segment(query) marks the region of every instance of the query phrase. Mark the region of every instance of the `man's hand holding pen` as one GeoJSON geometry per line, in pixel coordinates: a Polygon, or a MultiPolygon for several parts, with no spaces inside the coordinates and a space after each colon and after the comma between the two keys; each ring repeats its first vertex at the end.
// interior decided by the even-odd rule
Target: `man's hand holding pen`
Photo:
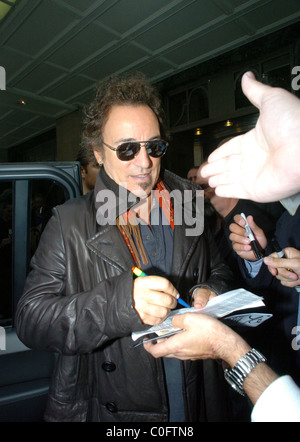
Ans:
{"type": "MultiPolygon", "coordinates": [[[[179,295],[177,290],[169,280],[163,277],[152,275],[149,276],[136,267],[131,268],[136,277],[133,282],[133,293],[134,307],[140,318],[143,323],[149,325],[156,325],[162,322],[179,303],[182,306],[188,308],[190,307],[179,295]]],[[[193,306],[198,309],[204,308],[209,300],[216,296],[216,293],[206,287],[197,287],[193,293],[193,306]]]]}
{"type": "Polygon", "coordinates": [[[168,279],[158,276],[147,276],[143,277],[134,278],[133,285],[133,293],[134,307],[140,318],[143,323],[149,325],[157,325],[163,321],[177,305],[178,292],[177,290],[168,279]]]}
{"type": "MultiPolygon", "coordinates": [[[[250,261],[255,261],[259,259],[256,255],[253,249],[253,244],[251,244],[252,239],[249,235],[246,230],[246,222],[244,218],[240,215],[236,215],[234,218],[234,223],[230,224],[229,228],[231,233],[229,237],[232,242],[232,246],[236,253],[243,259],[250,261]]],[[[266,248],[267,244],[267,239],[263,231],[254,221],[252,216],[248,216],[247,221],[248,225],[252,232],[255,240],[256,245],[260,252],[261,252],[266,248]]]]}

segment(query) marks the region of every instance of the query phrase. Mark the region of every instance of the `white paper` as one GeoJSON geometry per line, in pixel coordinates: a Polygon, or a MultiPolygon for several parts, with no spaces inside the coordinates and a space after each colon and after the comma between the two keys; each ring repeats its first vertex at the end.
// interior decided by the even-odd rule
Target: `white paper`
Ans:
{"type": "Polygon", "coordinates": [[[273,316],[272,314],[260,313],[250,313],[246,314],[239,314],[231,316],[225,318],[224,321],[227,325],[232,326],[232,327],[237,326],[256,327],[260,325],[264,322],[269,319],[273,316]]]}
{"type": "Polygon", "coordinates": [[[172,326],[172,319],[175,315],[187,313],[207,314],[212,317],[221,318],[235,311],[244,309],[260,307],[265,305],[262,298],[242,288],[227,292],[227,293],[217,296],[209,301],[203,309],[188,308],[184,308],[172,311],[170,315],[165,320],[165,321],[146,330],[132,333],[132,337],[133,341],[152,333],[156,333],[159,337],[178,329],[172,326]]]}

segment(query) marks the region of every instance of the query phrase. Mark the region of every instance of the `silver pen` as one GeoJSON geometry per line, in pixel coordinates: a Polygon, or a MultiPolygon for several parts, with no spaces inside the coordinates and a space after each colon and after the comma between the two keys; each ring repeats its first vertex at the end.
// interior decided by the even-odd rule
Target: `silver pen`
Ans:
{"type": "Polygon", "coordinates": [[[252,231],[249,225],[246,217],[244,213],[241,213],[242,218],[245,220],[245,227],[248,237],[249,237],[252,249],[257,259],[261,259],[262,257],[261,252],[260,254],[259,248],[252,231]]]}

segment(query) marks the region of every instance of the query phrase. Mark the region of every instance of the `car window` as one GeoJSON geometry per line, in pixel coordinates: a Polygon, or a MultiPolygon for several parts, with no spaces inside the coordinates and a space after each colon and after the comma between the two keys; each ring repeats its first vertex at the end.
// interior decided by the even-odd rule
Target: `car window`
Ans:
{"type": "Polygon", "coordinates": [[[23,291],[25,280],[30,267],[30,261],[37,248],[42,233],[51,215],[53,207],[64,203],[67,199],[79,196],[82,192],[82,187],[80,169],[80,164],[76,162],[58,162],[54,163],[7,163],[0,164],[0,327],[14,326],[14,311],[23,291]]]}
{"type": "Polygon", "coordinates": [[[53,207],[54,207],[65,202],[67,198],[64,188],[53,180],[37,180],[32,183],[30,199],[30,207],[29,211],[30,215],[30,257],[32,257],[38,245],[41,234],[51,216],[53,207]]]}
{"type": "Polygon", "coordinates": [[[0,300],[0,325],[6,325],[10,322],[11,314],[12,284],[12,250],[13,224],[13,218],[12,214],[13,206],[13,197],[12,182],[1,182],[0,185],[0,285],[1,289],[0,300]]]}
{"type": "Polygon", "coordinates": [[[54,163],[0,163],[0,260],[0,393],[0,422],[42,422],[47,399],[50,379],[53,371],[56,357],[54,353],[29,349],[19,340],[14,326],[16,306],[23,292],[26,278],[30,268],[30,261],[38,246],[40,238],[49,219],[54,206],[64,203],[67,199],[79,197],[82,193],[82,186],[79,162],[56,162],[54,163]]]}

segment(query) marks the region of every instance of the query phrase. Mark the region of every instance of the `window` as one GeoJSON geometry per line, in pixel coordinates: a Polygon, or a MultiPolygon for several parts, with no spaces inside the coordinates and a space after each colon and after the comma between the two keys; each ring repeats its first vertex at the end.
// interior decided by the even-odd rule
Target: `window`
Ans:
{"type": "MultiPolygon", "coordinates": [[[[30,163],[19,164],[0,164],[0,285],[1,289],[0,296],[0,326],[13,326],[13,318],[16,305],[23,291],[24,284],[30,265],[30,260],[36,250],[42,232],[51,215],[53,207],[64,202],[68,199],[79,195],[81,181],[78,185],[71,174],[55,167],[30,163]]],[[[80,168],[76,165],[79,170],[78,177],[80,176],[80,168]]]]}
{"type": "MultiPolygon", "coordinates": [[[[244,74],[245,70],[244,71],[236,73],[234,75],[235,91],[234,89],[235,106],[235,110],[238,110],[246,108],[252,106],[251,102],[248,99],[245,95],[242,90],[241,82],[243,74],[244,74]]],[[[253,66],[246,70],[251,70],[259,80],[259,67],[257,66],[253,66]]]]}
{"type": "Polygon", "coordinates": [[[49,383],[54,367],[56,355],[50,352],[43,352],[29,349],[18,340],[14,326],[14,314],[17,303],[22,294],[25,281],[29,268],[30,259],[38,243],[41,233],[51,214],[52,207],[63,202],[67,199],[79,196],[82,188],[81,184],[80,163],[16,163],[0,164],[0,194],[2,198],[2,234],[5,239],[2,244],[8,246],[2,256],[0,296],[0,320],[2,344],[0,348],[0,422],[42,422],[48,394],[49,383]]]}
{"type": "Polygon", "coordinates": [[[196,84],[196,85],[188,87],[180,91],[170,93],[168,100],[168,108],[170,124],[171,128],[185,125],[198,122],[209,117],[209,109],[207,89],[206,85],[200,85],[196,84]]]}
{"type": "Polygon", "coordinates": [[[5,325],[11,316],[11,304],[12,282],[12,244],[13,230],[12,221],[13,199],[12,183],[8,181],[0,182],[0,285],[1,289],[0,300],[0,325],[5,325]]]}
{"type": "Polygon", "coordinates": [[[30,236],[30,252],[29,250],[30,257],[32,257],[38,245],[41,234],[51,216],[52,210],[56,205],[63,204],[68,198],[62,186],[52,180],[43,179],[45,180],[37,180],[31,183],[30,190],[29,204],[30,204],[29,210],[30,218],[30,223],[29,221],[30,228],[29,232],[30,236]]]}
{"type": "Polygon", "coordinates": [[[208,98],[206,90],[202,87],[198,87],[189,91],[189,122],[195,122],[209,117],[208,98]]]}

